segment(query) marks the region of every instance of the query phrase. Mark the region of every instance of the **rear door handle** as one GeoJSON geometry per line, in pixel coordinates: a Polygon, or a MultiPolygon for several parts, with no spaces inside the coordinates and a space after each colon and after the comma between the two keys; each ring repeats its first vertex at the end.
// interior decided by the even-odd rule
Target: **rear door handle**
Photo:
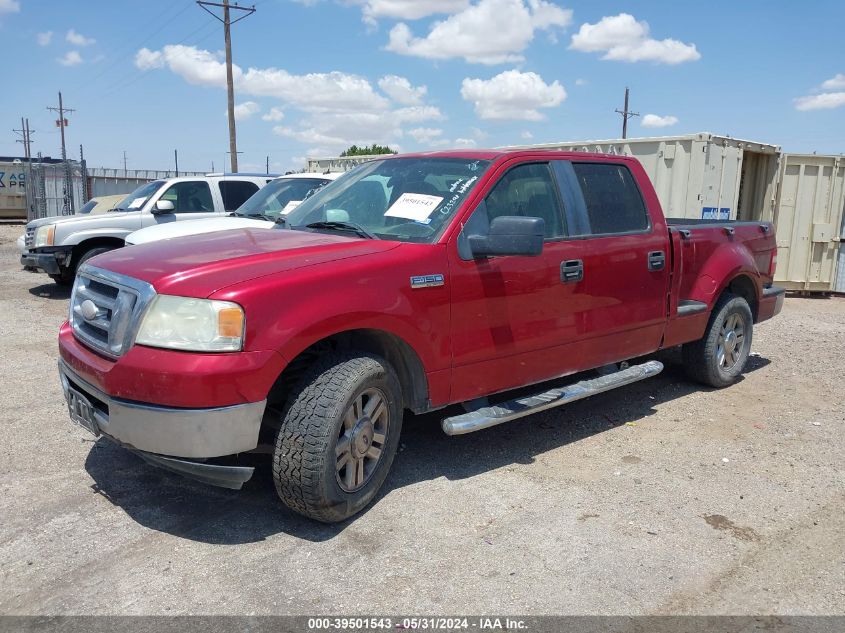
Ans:
{"type": "Polygon", "coordinates": [[[560,271],[561,281],[564,283],[575,283],[583,280],[584,276],[583,260],[567,260],[561,263],[560,271]]]}
{"type": "Polygon", "coordinates": [[[665,253],[662,251],[654,251],[648,253],[648,271],[656,271],[663,270],[665,266],[665,253]]]}

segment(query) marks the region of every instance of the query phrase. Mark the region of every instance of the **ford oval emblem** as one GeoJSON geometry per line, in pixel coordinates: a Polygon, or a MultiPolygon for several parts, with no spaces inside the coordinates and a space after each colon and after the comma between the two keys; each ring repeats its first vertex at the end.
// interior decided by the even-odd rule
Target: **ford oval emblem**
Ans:
{"type": "Polygon", "coordinates": [[[85,299],[80,306],[81,313],[85,320],[91,321],[97,317],[99,313],[99,309],[97,305],[89,299],[85,299]]]}

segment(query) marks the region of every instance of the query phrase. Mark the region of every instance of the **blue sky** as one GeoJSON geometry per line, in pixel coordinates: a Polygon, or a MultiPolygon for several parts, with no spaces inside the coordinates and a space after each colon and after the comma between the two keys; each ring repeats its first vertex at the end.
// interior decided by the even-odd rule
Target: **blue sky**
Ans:
{"type": "MultiPolygon", "coordinates": [[[[808,3],[741,1],[722,2],[502,0],[257,0],[257,12],[232,28],[241,169],[263,169],[266,155],[274,172],[301,167],[306,155],[333,155],[352,143],[387,143],[404,151],[619,137],[623,91],[630,85],[633,110],[643,114],[629,124],[629,136],[660,136],[706,131],[781,145],[789,152],[845,153],[845,65],[840,33],[831,26],[845,24],[845,3],[835,0],[808,3]]],[[[82,143],[90,166],[120,167],[126,150],[130,169],[171,169],[174,147],[179,149],[181,169],[207,170],[224,166],[228,144],[222,26],[190,0],[100,1],[0,0],[0,57],[6,62],[0,106],[0,156],[23,153],[11,130],[29,116],[35,151],[59,156],[59,134],[47,105],[56,105],[58,89],[75,112],[69,116],[68,143],[75,157],[82,143]]]]}

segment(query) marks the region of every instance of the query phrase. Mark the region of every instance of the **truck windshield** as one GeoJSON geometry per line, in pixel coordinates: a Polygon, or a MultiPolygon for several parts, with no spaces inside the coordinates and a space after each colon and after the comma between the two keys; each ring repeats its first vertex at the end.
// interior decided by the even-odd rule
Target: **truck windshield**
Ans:
{"type": "Polygon", "coordinates": [[[288,213],[299,203],[311,195],[327,183],[329,179],[315,178],[279,178],[271,182],[247,199],[237,210],[237,215],[250,216],[262,216],[274,219],[284,213],[288,213]]]}
{"type": "Polygon", "coordinates": [[[153,181],[139,187],[131,193],[112,209],[112,211],[136,211],[140,209],[149,198],[152,195],[164,184],[164,181],[153,181]]]}
{"type": "Polygon", "coordinates": [[[350,235],[373,236],[383,239],[428,243],[434,241],[472,190],[489,166],[489,161],[460,158],[426,157],[400,157],[367,162],[322,189],[283,216],[287,227],[304,230],[338,230],[350,235]]]}

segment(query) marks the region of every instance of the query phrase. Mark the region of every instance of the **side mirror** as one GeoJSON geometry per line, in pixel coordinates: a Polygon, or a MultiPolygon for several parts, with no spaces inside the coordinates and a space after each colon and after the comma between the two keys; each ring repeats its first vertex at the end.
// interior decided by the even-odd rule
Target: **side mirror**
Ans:
{"type": "Polygon", "coordinates": [[[154,215],[167,214],[175,212],[175,207],[172,201],[166,200],[158,200],[151,211],[154,215]]]}
{"type": "Polygon", "coordinates": [[[487,235],[469,235],[468,240],[472,255],[476,257],[511,255],[536,256],[541,255],[544,241],[545,223],[542,218],[515,216],[500,216],[492,220],[487,235]]]}

